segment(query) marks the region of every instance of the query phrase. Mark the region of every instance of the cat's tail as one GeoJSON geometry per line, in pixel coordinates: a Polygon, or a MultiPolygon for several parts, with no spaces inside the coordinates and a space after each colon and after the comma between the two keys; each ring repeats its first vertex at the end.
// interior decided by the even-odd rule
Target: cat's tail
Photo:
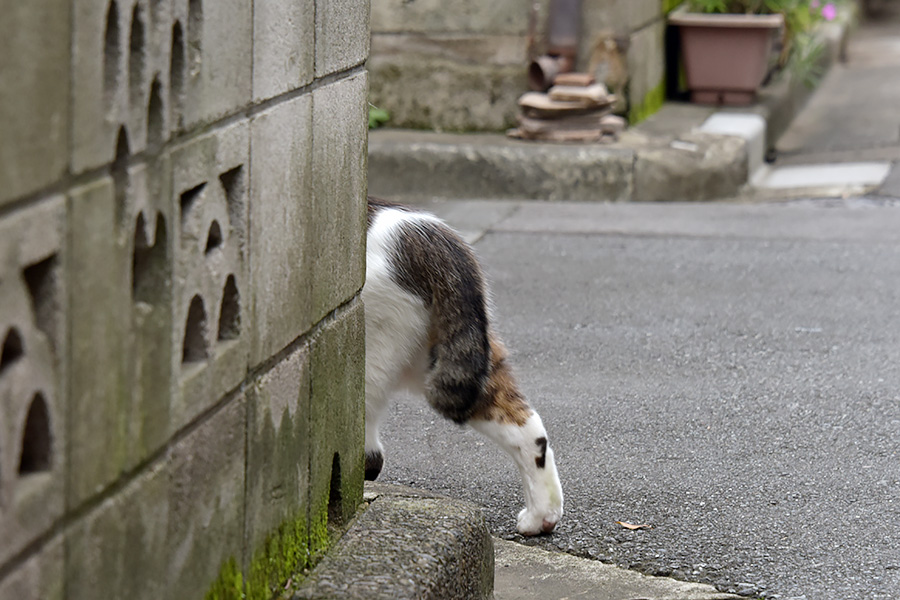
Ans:
{"type": "Polygon", "coordinates": [[[425,380],[425,396],[430,405],[445,417],[459,423],[468,421],[484,401],[484,392],[489,373],[491,348],[489,343],[486,289],[483,275],[471,249],[454,231],[435,218],[422,215],[404,221],[398,240],[395,276],[399,284],[423,300],[429,312],[428,365],[425,380]]]}

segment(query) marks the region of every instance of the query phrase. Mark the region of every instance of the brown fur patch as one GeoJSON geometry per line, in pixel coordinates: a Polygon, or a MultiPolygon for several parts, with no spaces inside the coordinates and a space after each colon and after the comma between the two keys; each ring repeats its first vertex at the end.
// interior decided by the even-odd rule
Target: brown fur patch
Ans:
{"type": "Polygon", "coordinates": [[[506,361],[507,351],[504,345],[491,334],[489,341],[491,350],[491,366],[484,393],[484,400],[472,418],[506,424],[513,424],[520,427],[524,425],[533,412],[521,393],[510,368],[506,361]]]}

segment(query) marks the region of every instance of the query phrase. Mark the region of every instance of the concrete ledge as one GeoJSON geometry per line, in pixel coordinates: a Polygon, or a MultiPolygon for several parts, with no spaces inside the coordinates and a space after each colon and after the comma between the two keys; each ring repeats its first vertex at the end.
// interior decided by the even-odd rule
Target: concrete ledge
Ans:
{"type": "MultiPolygon", "coordinates": [[[[624,134],[616,144],[567,144],[511,140],[500,134],[444,134],[435,132],[387,129],[369,132],[369,191],[374,195],[419,202],[435,199],[524,199],[582,201],[691,201],[730,197],[740,193],[754,171],[759,171],[763,151],[771,148],[812,94],[812,90],[784,75],[762,90],[756,106],[724,108],[670,103],[645,122],[624,134]],[[761,120],[762,126],[754,121],[752,133],[711,128],[713,132],[697,131],[718,110],[723,113],[745,113],[744,118],[761,120]]],[[[825,70],[841,57],[848,30],[847,24],[829,23],[817,33],[826,48],[821,60],[825,70]]]]}
{"type": "Polygon", "coordinates": [[[447,198],[575,200],[631,200],[634,154],[633,150],[624,147],[587,144],[532,143],[509,139],[500,134],[448,134],[420,131],[386,129],[369,132],[369,189],[372,194],[393,198],[421,199],[426,198],[447,198]]]}
{"type": "Polygon", "coordinates": [[[479,508],[468,503],[401,487],[366,483],[365,499],[370,503],[294,594],[292,600],[341,598],[352,599],[489,599],[493,592],[494,560],[492,540],[479,508]]]}

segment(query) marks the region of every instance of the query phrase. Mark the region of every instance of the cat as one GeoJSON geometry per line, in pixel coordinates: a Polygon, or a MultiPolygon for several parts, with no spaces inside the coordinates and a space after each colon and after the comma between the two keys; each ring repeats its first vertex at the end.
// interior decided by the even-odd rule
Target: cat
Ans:
{"type": "Polygon", "coordinates": [[[449,420],[470,426],[494,442],[511,456],[523,479],[525,506],[517,516],[517,531],[528,536],[552,532],[563,515],[563,495],[554,458],[541,417],[530,407],[519,390],[507,360],[507,351],[490,326],[486,282],[473,251],[447,224],[427,212],[369,197],[366,261],[367,276],[362,295],[365,308],[366,368],[365,479],[375,480],[383,467],[384,454],[379,435],[391,392],[404,388],[421,392],[431,407],[449,420]]]}

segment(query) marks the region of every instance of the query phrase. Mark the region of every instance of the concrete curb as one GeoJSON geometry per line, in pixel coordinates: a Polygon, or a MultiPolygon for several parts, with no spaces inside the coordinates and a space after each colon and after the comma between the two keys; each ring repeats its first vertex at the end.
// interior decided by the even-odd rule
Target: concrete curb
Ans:
{"type": "Polygon", "coordinates": [[[369,504],[291,597],[295,600],[343,598],[352,599],[436,599],[445,598],[483,600],[491,598],[493,593],[494,557],[492,540],[480,509],[471,504],[399,486],[367,483],[364,497],[369,504]]]}
{"type": "MultiPolygon", "coordinates": [[[[736,196],[759,169],[765,155],[811,96],[813,91],[785,76],[762,90],[756,106],[723,109],[671,103],[639,126],[627,132],[614,144],[564,144],[511,140],[500,134],[449,134],[421,131],[381,129],[369,132],[369,193],[400,200],[459,199],[525,199],[583,201],[693,201],[736,196]],[[737,112],[760,123],[734,129],[733,124],[702,125],[719,111],[733,120],[737,112]]],[[[826,45],[821,64],[827,69],[842,56],[849,28],[846,24],[829,24],[819,30],[819,39],[826,45]]]]}

